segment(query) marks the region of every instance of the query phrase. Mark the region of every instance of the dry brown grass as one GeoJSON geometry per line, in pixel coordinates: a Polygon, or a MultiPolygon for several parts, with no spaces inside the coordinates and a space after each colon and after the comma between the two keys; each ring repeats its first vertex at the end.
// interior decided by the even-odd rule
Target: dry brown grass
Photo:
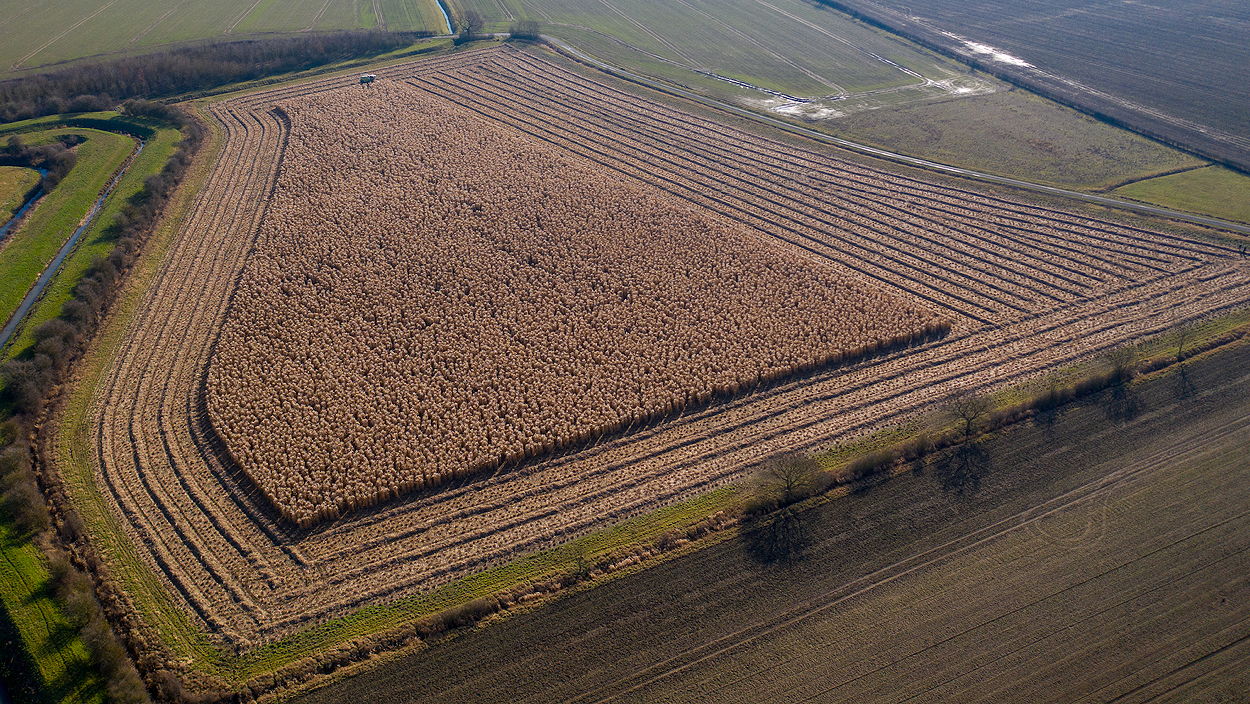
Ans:
{"type": "Polygon", "coordinates": [[[243,274],[208,374],[209,415],[236,460],[289,519],[304,525],[416,489],[436,486],[469,473],[540,456],[780,378],[927,336],[948,325],[925,305],[897,298],[738,226],[710,219],[682,200],[607,176],[602,170],[401,83],[387,82],[374,89],[315,94],[281,104],[291,123],[284,163],[252,260],[243,274]]]}

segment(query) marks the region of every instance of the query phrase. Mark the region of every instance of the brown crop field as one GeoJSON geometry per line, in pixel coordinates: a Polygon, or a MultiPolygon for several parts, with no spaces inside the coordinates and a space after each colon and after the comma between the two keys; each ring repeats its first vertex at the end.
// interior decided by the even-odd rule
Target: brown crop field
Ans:
{"type": "MultiPolygon", "coordinates": [[[[154,571],[175,603],[218,642],[241,647],[277,639],[333,617],[412,594],[735,480],[776,452],[817,448],[913,416],[958,389],[990,389],[1250,301],[1250,269],[1234,248],[891,172],[821,147],[802,148],[685,112],[525,51],[502,47],[385,67],[371,89],[333,76],[209,103],[224,132],[223,150],[127,325],[121,347],[92,392],[90,465],[130,559],[154,571]],[[702,362],[682,380],[669,361],[653,362],[674,385],[650,402],[603,413],[578,428],[553,421],[545,441],[555,452],[470,475],[302,529],[283,517],[267,493],[299,518],[346,505],[315,472],[334,445],[318,446],[277,417],[277,392],[353,415],[342,436],[371,440],[369,422],[410,433],[392,440],[419,456],[422,428],[386,416],[411,412],[421,385],[396,378],[430,355],[418,328],[442,316],[432,282],[447,281],[459,320],[444,323],[452,335],[469,336],[467,306],[508,309],[490,325],[533,326],[525,316],[585,298],[592,276],[551,291],[560,270],[604,268],[604,283],[634,278],[639,316],[667,307],[682,323],[665,327],[659,348],[677,349],[693,340],[718,347],[701,359],[729,359],[717,380],[702,362]],[[828,354],[923,330],[935,319],[951,322],[947,335],[831,366],[828,354]],[[553,229],[521,227],[539,195],[514,193],[519,183],[565,189],[571,180],[578,188],[544,197],[541,210],[575,218],[553,229]],[[801,292],[806,313],[841,308],[833,320],[787,320],[795,290],[845,281],[835,293],[801,292]],[[284,498],[276,488],[288,475],[313,486],[308,505],[284,498]],[[275,434],[254,450],[239,445],[240,434],[260,422],[275,434]],[[413,359],[388,368],[380,346],[412,343],[413,359]],[[286,445],[291,460],[249,478],[249,462],[271,461],[286,445]],[[682,403],[714,392],[718,383],[745,387],[712,403],[682,403]],[[578,433],[653,416],[625,432],[583,437],[578,433]],[[474,225],[476,206],[499,216],[499,231],[474,225]]],[[[446,359],[450,370],[481,353],[484,369],[516,374],[528,364],[583,364],[555,339],[527,345],[505,362],[492,332],[446,359]]],[[[397,486],[432,472],[466,473],[475,461],[467,453],[453,465],[428,469],[415,459],[397,486]]],[[[366,441],[352,465],[366,481],[395,458],[372,458],[366,441]]],[[[516,448],[522,425],[478,456],[492,461],[516,448]]],[[[527,395],[523,389],[491,389],[498,409],[527,395]]],[[[627,362],[617,376],[645,362],[619,337],[627,362]]],[[[392,488],[351,488],[367,504],[392,488]]],[[[446,397],[429,408],[455,418],[446,397]]],[[[477,368],[461,382],[483,389],[477,368]]],[[[551,324],[583,316],[562,311],[551,324]]]]}
{"type": "Polygon", "coordinates": [[[712,219],[687,202],[643,187],[616,183],[601,170],[498,124],[481,124],[462,109],[400,82],[370,90],[318,93],[281,103],[291,124],[281,175],[208,371],[208,415],[235,460],[287,517],[302,525],[481,471],[543,455],[793,374],[934,336],[949,326],[934,313],[889,295],[793,248],[765,241],[740,224],[712,219]]]}

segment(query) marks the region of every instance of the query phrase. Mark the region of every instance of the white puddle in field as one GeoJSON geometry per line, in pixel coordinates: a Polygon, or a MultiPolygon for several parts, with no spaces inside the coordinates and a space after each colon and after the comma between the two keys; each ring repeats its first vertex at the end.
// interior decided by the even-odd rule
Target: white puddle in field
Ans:
{"type": "Polygon", "coordinates": [[[951,32],[942,32],[942,34],[958,41],[969,51],[974,54],[987,57],[992,61],[1022,67],[1033,67],[1027,61],[996,48],[986,44],[972,41],[951,32]]]}
{"type": "Polygon", "coordinates": [[[992,93],[998,90],[993,83],[970,75],[962,75],[939,80],[927,80],[926,84],[848,94],[844,96],[822,98],[816,97],[791,100],[776,96],[758,99],[742,98],[740,102],[754,109],[809,121],[820,121],[838,119],[855,113],[885,108],[902,107],[912,103],[938,98],[943,96],[968,97],[992,93]]]}

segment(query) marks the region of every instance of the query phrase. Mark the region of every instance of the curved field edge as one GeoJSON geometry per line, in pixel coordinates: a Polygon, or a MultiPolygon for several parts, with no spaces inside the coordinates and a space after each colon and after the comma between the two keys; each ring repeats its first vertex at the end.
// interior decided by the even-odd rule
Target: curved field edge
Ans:
{"type": "MultiPolygon", "coordinates": [[[[723,488],[604,529],[565,544],[459,580],[425,594],[364,608],[251,651],[235,654],[218,647],[171,598],[162,579],[147,568],[112,515],[97,484],[91,446],[90,406],[114,351],[121,345],[139,302],[164,259],[182,221],[223,146],[221,127],[201,108],[197,112],[211,130],[206,148],[147,247],[95,342],[77,368],[76,376],[62,401],[48,444],[70,495],[87,526],[94,547],[105,557],[111,573],[124,587],[126,600],[174,656],[195,672],[217,677],[236,687],[277,672],[300,661],[403,626],[477,598],[573,571],[587,559],[647,545],[667,532],[692,526],[718,512],[735,507],[741,500],[741,493],[733,487],[723,488]]],[[[821,462],[827,469],[845,464],[855,457],[910,437],[916,426],[882,432],[824,455],[821,462]]],[[[1250,313],[1243,312],[1202,324],[1188,344],[1218,337],[1250,320],[1250,313]]],[[[716,543],[736,532],[722,531],[663,555],[662,560],[716,543]]],[[[1029,383],[999,394],[1000,404],[1031,395],[1029,383]]],[[[1061,376],[1074,379],[1091,373],[1096,365],[1087,364],[1061,371],[1061,376]]],[[[630,567],[576,588],[590,588],[643,567],[630,567]]],[[[847,493],[845,487],[812,500],[814,505],[847,493]]],[[[540,597],[522,608],[534,608],[548,600],[540,597]]],[[[1151,344],[1162,351],[1169,343],[1163,338],[1151,344]]]]}
{"type": "Polygon", "coordinates": [[[169,600],[159,579],[139,562],[136,554],[105,504],[105,498],[96,483],[90,455],[92,429],[88,412],[94,392],[110,360],[110,352],[119,346],[147,284],[158,269],[181,222],[222,147],[221,129],[205,111],[197,111],[197,117],[209,128],[207,140],[191,172],[178,189],[165,215],[150,238],[109,314],[104,318],[95,339],[76,365],[65,394],[49,414],[53,424],[48,448],[56,459],[56,467],[91,537],[92,547],[106,557],[117,578],[126,586],[125,598],[149,626],[153,627],[173,651],[195,657],[212,653],[206,640],[196,637],[185,643],[183,638],[196,630],[182,612],[169,600]]]}

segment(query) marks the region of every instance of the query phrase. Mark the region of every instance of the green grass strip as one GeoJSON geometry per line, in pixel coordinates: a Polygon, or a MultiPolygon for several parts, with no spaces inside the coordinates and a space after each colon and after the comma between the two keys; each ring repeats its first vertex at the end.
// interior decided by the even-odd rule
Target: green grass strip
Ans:
{"type": "Polygon", "coordinates": [[[0,227],[9,220],[23,204],[26,196],[40,180],[39,172],[33,169],[14,166],[0,166],[0,227]]]}
{"type": "Polygon", "coordinates": [[[8,321],[40,274],[86,215],[113,175],[130,154],[134,146],[133,138],[112,133],[78,128],[59,128],[37,133],[39,139],[54,139],[61,134],[81,134],[89,140],[77,147],[78,162],[66,177],[34,207],[16,232],[10,234],[0,249],[0,321],[8,321]]]}
{"type": "Polygon", "coordinates": [[[95,256],[107,256],[112,250],[114,242],[110,229],[122,207],[136,194],[143,190],[145,180],[161,171],[181,137],[180,130],[165,128],[157,131],[120,180],[89,229],[85,232],[73,252],[63,261],[60,272],[45,289],[42,297],[29,312],[18,334],[2,356],[10,358],[20,356],[35,343],[33,335],[39,325],[60,315],[63,305],[72,298],[74,288],[90,267],[95,256]]]}
{"type": "Polygon", "coordinates": [[[50,592],[50,574],[44,558],[38,547],[6,523],[0,521],[0,601],[13,624],[21,646],[30,656],[36,667],[44,697],[53,702],[104,702],[103,685],[93,669],[88,651],[77,632],[50,592]]]}

